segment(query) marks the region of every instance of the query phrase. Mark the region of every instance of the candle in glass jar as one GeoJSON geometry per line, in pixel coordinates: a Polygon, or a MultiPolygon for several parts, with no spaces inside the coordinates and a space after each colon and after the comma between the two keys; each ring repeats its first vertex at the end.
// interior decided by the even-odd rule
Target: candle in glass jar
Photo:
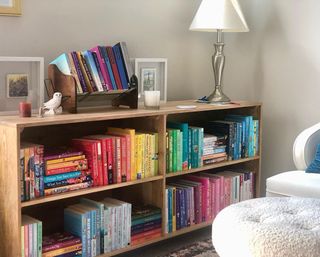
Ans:
{"type": "Polygon", "coordinates": [[[20,102],[19,107],[19,113],[20,117],[31,117],[31,103],[25,102],[20,102]]]}
{"type": "Polygon", "coordinates": [[[146,109],[159,109],[160,107],[160,91],[145,91],[144,94],[144,105],[146,109]]]}

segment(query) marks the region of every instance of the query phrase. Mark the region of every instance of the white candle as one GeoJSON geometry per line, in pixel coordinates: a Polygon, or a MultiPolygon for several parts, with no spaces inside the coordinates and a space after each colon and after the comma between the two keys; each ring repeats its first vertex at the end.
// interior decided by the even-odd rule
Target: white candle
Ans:
{"type": "Polygon", "coordinates": [[[144,102],[145,108],[155,109],[159,109],[160,107],[160,91],[145,91],[144,94],[144,102]]]}

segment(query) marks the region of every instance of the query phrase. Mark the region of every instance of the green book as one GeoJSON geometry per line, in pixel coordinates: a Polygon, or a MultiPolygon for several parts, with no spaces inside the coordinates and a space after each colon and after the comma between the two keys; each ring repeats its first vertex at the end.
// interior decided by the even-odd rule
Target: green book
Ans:
{"type": "Polygon", "coordinates": [[[182,171],[182,166],[183,150],[183,141],[182,143],[183,137],[183,132],[179,130],[177,130],[177,171],[182,171]]]}

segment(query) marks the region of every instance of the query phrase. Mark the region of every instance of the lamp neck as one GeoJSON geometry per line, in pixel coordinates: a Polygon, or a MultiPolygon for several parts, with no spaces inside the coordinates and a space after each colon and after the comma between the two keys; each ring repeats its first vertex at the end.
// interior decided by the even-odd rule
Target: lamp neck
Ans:
{"type": "Polygon", "coordinates": [[[218,29],[217,32],[217,43],[222,43],[223,41],[223,34],[221,29],[218,29]]]}

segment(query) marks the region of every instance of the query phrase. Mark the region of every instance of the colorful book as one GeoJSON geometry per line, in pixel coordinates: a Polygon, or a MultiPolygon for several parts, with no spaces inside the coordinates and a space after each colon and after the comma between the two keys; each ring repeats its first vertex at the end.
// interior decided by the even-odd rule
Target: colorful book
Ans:
{"type": "Polygon", "coordinates": [[[121,48],[120,44],[116,44],[116,45],[112,47],[114,55],[118,70],[122,86],[122,89],[128,89],[128,79],[123,61],[121,50],[121,48]]]}
{"type": "Polygon", "coordinates": [[[117,87],[116,83],[111,64],[110,59],[108,56],[108,55],[106,47],[99,46],[99,50],[105,62],[107,69],[108,75],[109,75],[112,86],[112,89],[115,90],[117,89],[117,87]]]}
{"type": "Polygon", "coordinates": [[[92,52],[88,51],[84,51],[83,54],[84,57],[87,65],[89,69],[89,73],[90,72],[93,79],[95,85],[97,89],[97,91],[102,92],[104,91],[104,89],[102,85],[100,80],[99,75],[94,59],[92,52]]]}
{"type": "Polygon", "coordinates": [[[115,80],[117,88],[115,89],[121,90],[123,89],[117,65],[115,57],[113,52],[112,47],[108,46],[106,47],[107,51],[107,54],[110,61],[111,66],[112,70],[115,80]]]}

